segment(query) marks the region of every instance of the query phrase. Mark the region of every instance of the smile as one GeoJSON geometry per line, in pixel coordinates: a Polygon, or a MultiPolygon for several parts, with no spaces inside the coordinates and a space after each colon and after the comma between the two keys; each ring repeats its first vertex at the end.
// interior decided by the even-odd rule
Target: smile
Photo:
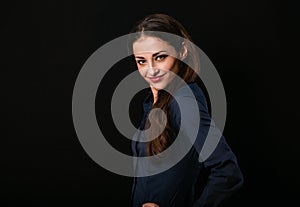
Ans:
{"type": "Polygon", "coordinates": [[[153,77],[147,77],[149,78],[151,82],[155,83],[160,82],[165,74],[162,75],[153,77]]]}

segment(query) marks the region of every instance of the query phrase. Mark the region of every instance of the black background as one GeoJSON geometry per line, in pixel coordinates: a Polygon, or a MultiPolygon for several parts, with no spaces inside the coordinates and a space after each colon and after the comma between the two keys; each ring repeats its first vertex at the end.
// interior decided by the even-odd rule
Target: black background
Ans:
{"type": "MultiPolygon", "coordinates": [[[[187,29],[198,46],[204,51],[214,64],[223,82],[227,98],[227,119],[224,134],[238,158],[245,180],[244,186],[232,199],[229,206],[269,206],[277,204],[287,206],[296,198],[296,190],[300,183],[297,174],[299,162],[298,150],[299,136],[298,83],[296,73],[299,68],[297,61],[298,52],[295,40],[299,35],[297,28],[299,16],[296,5],[288,4],[283,5],[280,1],[221,0],[189,1],[115,1],[104,2],[98,1],[14,1],[1,7],[1,60],[1,85],[2,119],[1,152],[0,206],[67,206],[71,205],[92,206],[129,206],[132,179],[109,172],[94,162],[86,153],[80,144],[75,132],[72,119],[72,94],[75,81],[80,69],[92,53],[105,43],[127,33],[135,22],[150,13],[161,12],[169,14],[179,20],[187,29]]],[[[114,143],[115,147],[126,151],[128,146],[121,141],[114,143]]],[[[116,73],[110,77],[112,85],[117,84],[121,76],[116,73]]],[[[101,101],[105,105],[109,99],[102,96],[96,104],[101,109],[101,101]]],[[[112,135],[116,133],[111,127],[112,135]]],[[[104,88],[105,92],[112,88],[104,88]]]]}

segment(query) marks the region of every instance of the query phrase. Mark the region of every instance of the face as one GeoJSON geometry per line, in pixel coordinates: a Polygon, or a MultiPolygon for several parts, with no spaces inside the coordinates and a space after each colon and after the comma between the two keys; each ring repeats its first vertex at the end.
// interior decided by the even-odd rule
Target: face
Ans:
{"type": "Polygon", "coordinates": [[[133,51],[138,69],[141,75],[150,85],[152,91],[163,89],[167,86],[174,77],[174,73],[177,73],[178,68],[177,59],[177,53],[174,47],[167,42],[161,39],[156,37],[147,36],[143,36],[133,43],[133,51]]]}

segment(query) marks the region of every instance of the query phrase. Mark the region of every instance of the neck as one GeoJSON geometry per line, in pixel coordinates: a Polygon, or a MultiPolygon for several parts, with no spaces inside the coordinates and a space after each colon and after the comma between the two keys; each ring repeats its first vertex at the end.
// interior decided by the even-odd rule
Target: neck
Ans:
{"type": "Polygon", "coordinates": [[[158,90],[152,87],[151,86],[151,90],[153,95],[153,104],[156,103],[156,102],[158,98],[158,90]]]}

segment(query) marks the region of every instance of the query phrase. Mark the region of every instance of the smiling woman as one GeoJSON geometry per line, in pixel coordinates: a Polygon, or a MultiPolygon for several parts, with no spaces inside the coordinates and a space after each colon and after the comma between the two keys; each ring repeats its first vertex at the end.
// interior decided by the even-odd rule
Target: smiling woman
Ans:
{"type": "MultiPolygon", "coordinates": [[[[191,38],[183,26],[176,19],[164,14],[154,14],[146,17],[137,24],[131,31],[134,36],[129,42],[129,46],[132,53],[138,70],[141,75],[150,86],[149,92],[144,102],[144,116],[140,125],[139,130],[151,129],[150,133],[136,133],[132,146],[134,156],[139,157],[151,156],[157,165],[162,165],[166,160],[160,156],[176,139],[193,140],[190,133],[196,129],[198,133],[192,147],[183,158],[175,165],[167,170],[157,174],[145,177],[135,176],[132,195],[132,207],[194,207],[223,206],[231,195],[242,186],[243,178],[235,156],[222,134],[218,137],[207,137],[208,131],[212,129],[218,132],[218,130],[210,116],[205,96],[202,90],[196,82],[199,68],[199,57],[191,43],[191,38]],[[210,156],[205,160],[199,161],[200,152],[206,139],[221,139],[210,156]],[[163,117],[153,112],[150,118],[150,111],[156,108],[161,109],[167,117],[166,126],[158,136],[154,135],[156,130],[163,124],[163,117]],[[187,118],[183,120],[181,116],[182,112],[176,100],[182,100],[188,110],[184,114],[187,118]],[[196,98],[197,105],[196,109],[191,103],[191,99],[185,87],[189,87],[196,98]],[[172,41],[161,36],[161,31],[180,37],[172,41]],[[195,118],[197,114],[200,118],[199,123],[195,118]],[[138,142],[138,140],[149,140],[146,142],[138,142]]],[[[135,173],[144,170],[143,166],[135,165],[135,173]]],[[[214,135],[219,136],[219,132],[214,135]]]]}
{"type": "Polygon", "coordinates": [[[178,70],[176,55],[177,55],[175,49],[166,42],[160,39],[155,37],[144,36],[134,42],[133,47],[133,51],[137,64],[140,73],[150,85],[152,92],[154,96],[154,104],[157,100],[158,96],[158,90],[163,89],[169,84],[174,77],[174,75],[178,70]],[[170,73],[171,70],[174,73],[170,73]]]}

